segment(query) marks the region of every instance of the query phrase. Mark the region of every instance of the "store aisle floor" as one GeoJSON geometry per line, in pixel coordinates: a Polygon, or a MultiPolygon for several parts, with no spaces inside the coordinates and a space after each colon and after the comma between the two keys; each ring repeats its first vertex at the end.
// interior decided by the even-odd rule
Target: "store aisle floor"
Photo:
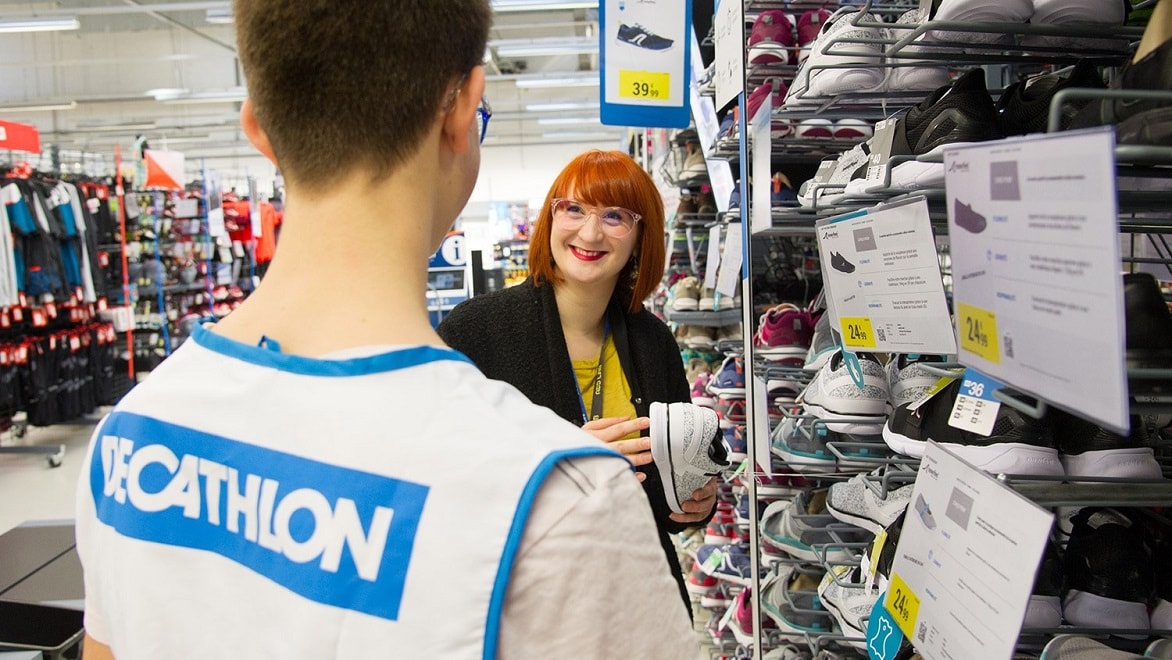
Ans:
{"type": "Polygon", "coordinates": [[[62,466],[50,468],[45,455],[27,454],[0,454],[0,534],[26,521],[55,520],[71,520],[74,516],[74,501],[78,476],[85,454],[88,441],[101,415],[96,414],[72,423],[40,428],[30,428],[24,438],[16,439],[11,432],[0,434],[0,446],[65,444],[66,452],[62,466]]]}

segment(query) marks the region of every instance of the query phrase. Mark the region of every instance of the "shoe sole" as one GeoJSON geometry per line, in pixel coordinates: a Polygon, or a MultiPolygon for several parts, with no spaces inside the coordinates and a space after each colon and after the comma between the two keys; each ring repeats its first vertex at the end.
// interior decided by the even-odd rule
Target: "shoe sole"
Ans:
{"type": "MultiPolygon", "coordinates": [[[[952,443],[938,443],[943,447],[974,466],[992,474],[1005,474],[1043,476],[1062,476],[1066,474],[1057,450],[1020,443],[1001,443],[985,446],[975,446],[952,443]]],[[[923,457],[927,442],[911,439],[891,429],[886,424],[883,428],[883,438],[888,447],[901,455],[919,459],[923,457]]]]}
{"type": "Polygon", "coordinates": [[[771,64],[786,64],[790,63],[790,50],[792,46],[768,42],[759,42],[748,47],[748,59],[751,64],[766,64],[768,63],[755,61],[759,58],[766,56],[772,57],[776,60],[771,64]]]}
{"type": "Polygon", "coordinates": [[[887,401],[873,401],[869,411],[863,412],[842,412],[829,410],[822,405],[803,401],[802,404],[806,412],[820,419],[819,423],[834,432],[848,434],[871,435],[877,434],[879,428],[884,428],[887,420],[886,410],[887,401]]]}
{"type": "Polygon", "coordinates": [[[1132,448],[1128,449],[1091,451],[1075,455],[1062,455],[1060,459],[1067,476],[1096,477],[1120,477],[1140,479],[1162,479],[1162,471],[1151,448],[1132,448]]]}
{"type": "Polygon", "coordinates": [[[660,402],[653,402],[650,407],[651,434],[653,462],[658,470],[663,488],[666,502],[671,510],[676,513],[683,512],[677,497],[672,462],[667,411],[668,404],[660,402]]]}
{"type": "Polygon", "coordinates": [[[1047,629],[1060,627],[1062,620],[1062,609],[1060,596],[1049,596],[1031,595],[1023,621],[1022,627],[1027,629],[1032,628],[1040,628],[1047,629]]]}
{"type": "Polygon", "coordinates": [[[886,526],[876,520],[864,516],[846,512],[835,508],[831,504],[829,498],[827,498],[826,505],[827,512],[839,521],[854,525],[871,533],[876,534],[883,532],[886,526]]]}
{"type": "Polygon", "coordinates": [[[791,358],[804,359],[810,348],[796,345],[760,346],[754,345],[754,351],[755,355],[772,360],[791,358]]]}
{"type": "Polygon", "coordinates": [[[673,302],[672,308],[677,311],[696,311],[699,305],[697,300],[693,299],[681,299],[673,302]]]}
{"type": "Polygon", "coordinates": [[[835,472],[837,468],[837,462],[833,456],[824,458],[806,454],[793,452],[787,448],[781,448],[774,445],[771,449],[771,453],[784,461],[788,467],[803,474],[827,474],[835,472]]]}
{"type": "MultiPolygon", "coordinates": [[[[1077,590],[1071,590],[1064,600],[1063,611],[1064,617],[1068,623],[1081,627],[1135,630],[1145,630],[1150,628],[1150,617],[1145,603],[1108,598],[1077,590]]],[[[1112,633],[1128,639],[1144,639],[1149,635],[1122,635],[1112,633]]]]}

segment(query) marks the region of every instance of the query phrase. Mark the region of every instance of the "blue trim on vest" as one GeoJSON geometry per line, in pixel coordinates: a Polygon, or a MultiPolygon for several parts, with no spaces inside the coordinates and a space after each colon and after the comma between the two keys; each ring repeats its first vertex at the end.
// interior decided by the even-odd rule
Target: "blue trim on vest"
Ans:
{"type": "Polygon", "coordinates": [[[301,375],[325,377],[348,377],[375,374],[413,367],[433,362],[449,360],[465,362],[474,366],[471,360],[461,353],[451,349],[428,346],[415,346],[367,357],[337,360],[326,360],[286,354],[279,352],[279,344],[266,337],[267,343],[265,347],[248,345],[211,332],[201,324],[196,324],[190,338],[200,346],[229,357],[260,366],[301,375]]]}
{"type": "Polygon", "coordinates": [[[569,459],[590,456],[601,456],[622,457],[607,447],[582,447],[576,449],[564,450],[553,452],[546,456],[533,472],[521,495],[500,561],[489,606],[484,641],[483,656],[484,660],[496,660],[500,620],[513,565],[536,494],[548,475],[559,461],[569,459]]]}

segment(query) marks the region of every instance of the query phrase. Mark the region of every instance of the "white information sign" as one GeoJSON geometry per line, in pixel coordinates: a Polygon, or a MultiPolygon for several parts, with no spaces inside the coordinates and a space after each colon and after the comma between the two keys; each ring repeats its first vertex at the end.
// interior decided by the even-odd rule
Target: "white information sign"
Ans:
{"type": "Polygon", "coordinates": [[[718,269],[720,262],[720,248],[722,232],[722,226],[718,224],[711,227],[708,242],[708,252],[707,256],[703,287],[707,289],[715,289],[716,285],[718,269]]]}
{"type": "Polygon", "coordinates": [[[1124,316],[1120,270],[1113,133],[1108,129],[981,144],[945,152],[946,185],[960,361],[1013,387],[1083,413],[1110,429],[1127,434],[1128,410],[1124,347],[1124,316]]]}
{"type": "Polygon", "coordinates": [[[722,107],[744,90],[745,25],[742,0],[722,0],[717,4],[714,24],[715,40],[714,78],[716,86],[715,106],[722,107]]]}
{"type": "Polygon", "coordinates": [[[822,268],[832,325],[840,330],[844,346],[851,350],[905,353],[953,354],[956,350],[955,337],[941,278],[938,257],[926,199],[914,199],[819,221],[816,226],[822,268]]]}
{"type": "Polygon", "coordinates": [[[933,442],[928,443],[909,503],[883,605],[903,632],[926,660],[1007,660],[1013,656],[1037,570],[1054,516],[978,469],[971,466],[933,442]]]}
{"type": "Polygon", "coordinates": [[[757,175],[751,189],[752,199],[750,221],[750,232],[757,233],[772,228],[770,179],[766,177],[771,171],[771,158],[772,154],[771,134],[772,96],[770,93],[764,100],[751,120],[753,147],[752,164],[753,172],[762,173],[757,175]]]}
{"type": "Polygon", "coordinates": [[[767,476],[772,476],[772,461],[770,425],[768,411],[768,385],[764,375],[754,373],[754,397],[755,407],[753,419],[754,423],[753,435],[754,453],[757,469],[767,476]]]}
{"type": "Polygon", "coordinates": [[[709,175],[718,210],[723,213],[728,211],[731,194],[736,184],[733,177],[728,161],[712,159],[707,161],[709,175]]]}
{"type": "Polygon", "coordinates": [[[742,247],[742,223],[728,223],[717,278],[716,291],[730,297],[735,295],[736,287],[741,278],[741,266],[743,262],[742,247]]]}

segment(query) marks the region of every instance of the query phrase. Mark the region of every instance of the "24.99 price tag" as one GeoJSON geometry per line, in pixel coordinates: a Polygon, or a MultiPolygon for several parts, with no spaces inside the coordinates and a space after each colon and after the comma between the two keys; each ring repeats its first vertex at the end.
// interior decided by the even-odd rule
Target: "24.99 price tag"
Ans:
{"type": "Polygon", "coordinates": [[[858,348],[876,348],[876,334],[869,317],[842,317],[840,321],[843,342],[847,347],[858,348]]]}
{"type": "Polygon", "coordinates": [[[1000,364],[1000,353],[998,339],[996,314],[987,310],[960,302],[957,306],[957,318],[959,341],[962,350],[971,352],[984,359],[995,364],[1000,364]]]}
{"type": "Polygon", "coordinates": [[[899,574],[892,574],[891,582],[883,605],[891,615],[899,628],[907,638],[912,639],[919,613],[920,605],[920,599],[899,574]]]}

